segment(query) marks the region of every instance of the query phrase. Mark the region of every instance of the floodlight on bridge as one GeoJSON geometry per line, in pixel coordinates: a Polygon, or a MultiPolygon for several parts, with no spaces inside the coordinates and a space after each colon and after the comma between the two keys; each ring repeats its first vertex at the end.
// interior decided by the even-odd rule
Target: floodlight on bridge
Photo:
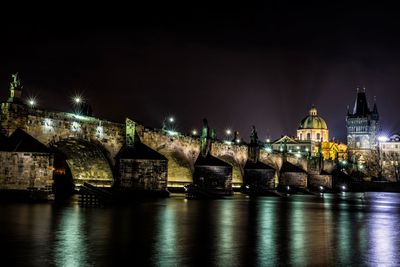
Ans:
{"type": "Polygon", "coordinates": [[[381,142],[385,142],[389,141],[389,138],[386,136],[382,135],[378,137],[378,141],[381,142]]]}
{"type": "Polygon", "coordinates": [[[31,107],[35,107],[37,103],[35,99],[33,98],[29,98],[31,99],[27,99],[29,100],[27,101],[29,106],[31,107]]]}

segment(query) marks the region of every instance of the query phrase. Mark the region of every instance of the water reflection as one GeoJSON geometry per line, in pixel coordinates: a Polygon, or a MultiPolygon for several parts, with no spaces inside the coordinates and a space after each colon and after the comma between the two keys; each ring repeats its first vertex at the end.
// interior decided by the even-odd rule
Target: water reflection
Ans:
{"type": "Polygon", "coordinates": [[[85,214],[81,211],[79,207],[77,206],[71,208],[67,208],[60,211],[58,225],[55,230],[55,239],[53,244],[55,249],[54,262],[56,266],[87,266],[89,262],[88,259],[88,235],[84,231],[85,223],[87,222],[85,214]]]}
{"type": "Polygon", "coordinates": [[[179,258],[178,255],[178,251],[179,247],[177,243],[177,238],[179,235],[179,227],[180,223],[178,223],[179,213],[177,209],[182,208],[178,203],[171,203],[171,205],[166,206],[159,211],[157,220],[158,230],[155,246],[155,253],[154,257],[156,265],[161,266],[161,265],[168,266],[178,266],[178,262],[179,258]]]}
{"type": "Polygon", "coordinates": [[[258,234],[256,237],[257,242],[256,249],[257,266],[276,265],[277,254],[276,245],[277,244],[276,235],[279,225],[277,225],[276,207],[276,203],[267,200],[259,201],[258,208],[258,215],[256,227],[258,234]]]}
{"type": "Polygon", "coordinates": [[[311,196],[295,196],[288,198],[272,198],[268,197],[250,198],[236,195],[233,199],[206,201],[186,201],[181,197],[138,203],[125,207],[105,208],[54,207],[50,205],[0,205],[0,238],[5,245],[2,249],[3,259],[16,265],[43,266],[122,266],[126,265],[145,266],[273,266],[280,265],[303,266],[322,266],[326,265],[347,266],[374,266],[378,265],[391,266],[400,265],[400,234],[398,230],[400,223],[400,195],[378,195],[370,194],[363,199],[358,196],[346,196],[345,200],[332,196],[318,198],[311,196]]]}
{"type": "Polygon", "coordinates": [[[371,205],[371,208],[374,212],[369,213],[367,219],[367,226],[366,224],[368,238],[367,236],[366,238],[368,242],[367,254],[368,263],[372,265],[393,266],[400,266],[399,252],[398,250],[400,243],[400,239],[398,230],[400,226],[400,222],[398,214],[398,207],[394,207],[393,205],[384,205],[379,200],[379,203],[375,203],[371,205]]]}

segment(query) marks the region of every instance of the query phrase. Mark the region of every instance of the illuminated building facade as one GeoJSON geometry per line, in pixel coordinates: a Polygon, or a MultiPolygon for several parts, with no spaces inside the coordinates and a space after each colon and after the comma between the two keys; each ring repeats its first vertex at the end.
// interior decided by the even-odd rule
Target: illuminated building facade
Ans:
{"type": "Polygon", "coordinates": [[[382,169],[382,175],[387,179],[391,181],[399,181],[400,161],[400,134],[395,134],[387,138],[380,138],[379,143],[379,150],[380,162],[382,169]]]}

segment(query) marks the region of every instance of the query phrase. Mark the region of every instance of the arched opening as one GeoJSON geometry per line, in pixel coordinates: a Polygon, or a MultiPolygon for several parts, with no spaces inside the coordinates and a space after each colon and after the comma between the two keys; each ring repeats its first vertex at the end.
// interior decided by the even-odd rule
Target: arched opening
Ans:
{"type": "Polygon", "coordinates": [[[71,171],[66,161],[66,156],[56,149],[52,149],[54,154],[53,171],[53,181],[54,179],[53,189],[55,196],[56,201],[62,201],[70,196],[74,193],[75,187],[71,171]]]}
{"type": "Polygon", "coordinates": [[[54,164],[55,168],[54,175],[54,179],[61,188],[67,191],[74,186],[78,187],[82,185],[86,182],[98,187],[110,187],[114,180],[111,165],[107,157],[104,153],[104,149],[97,144],[82,139],[74,138],[68,138],[52,144],[52,149],[56,155],[54,164]]]}

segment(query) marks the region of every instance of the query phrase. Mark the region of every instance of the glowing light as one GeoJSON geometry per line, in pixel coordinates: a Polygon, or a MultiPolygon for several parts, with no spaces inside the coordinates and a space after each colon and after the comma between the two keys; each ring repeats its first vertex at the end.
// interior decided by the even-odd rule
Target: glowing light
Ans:
{"type": "Polygon", "coordinates": [[[51,119],[47,118],[45,118],[44,121],[44,126],[47,128],[52,128],[53,127],[53,123],[51,119]]]}
{"type": "Polygon", "coordinates": [[[169,119],[169,122],[173,123],[175,120],[175,118],[173,117],[169,117],[168,121],[169,119]]]}
{"type": "Polygon", "coordinates": [[[31,99],[27,99],[29,100],[27,101],[29,106],[31,107],[35,107],[37,103],[35,99],[33,98],[29,98],[31,99]]]}
{"type": "Polygon", "coordinates": [[[90,117],[80,115],[76,114],[73,114],[73,117],[79,120],[90,120],[90,117]]]}
{"type": "Polygon", "coordinates": [[[389,138],[386,136],[379,136],[378,139],[379,142],[385,142],[389,141],[389,138]]]}
{"type": "Polygon", "coordinates": [[[287,192],[288,191],[290,190],[290,186],[288,184],[286,187],[287,192]]]}
{"type": "Polygon", "coordinates": [[[232,145],[232,142],[230,141],[225,140],[224,142],[223,140],[223,143],[228,145],[232,145]]]}
{"type": "Polygon", "coordinates": [[[79,132],[81,129],[81,125],[77,122],[73,122],[71,126],[71,131],[75,132],[79,132]]]}
{"type": "Polygon", "coordinates": [[[323,186],[319,186],[320,191],[323,191],[324,189],[324,187],[323,186]]]}
{"type": "Polygon", "coordinates": [[[266,138],[266,142],[269,143],[270,141],[269,137],[267,140],[266,138]]]}
{"type": "Polygon", "coordinates": [[[53,123],[52,119],[48,118],[45,118],[43,121],[43,129],[45,133],[49,133],[55,130],[53,128],[53,123]]]}
{"type": "Polygon", "coordinates": [[[293,151],[290,149],[289,152],[290,153],[293,151]]]}
{"type": "Polygon", "coordinates": [[[74,99],[75,103],[79,104],[80,102],[81,104],[82,99],[79,97],[75,97],[74,99]]]}
{"type": "Polygon", "coordinates": [[[98,125],[100,126],[97,126],[96,131],[96,137],[99,139],[103,139],[104,134],[104,130],[102,126],[98,125]]]}
{"type": "Polygon", "coordinates": [[[240,143],[240,139],[236,139],[236,143],[240,143]]]}
{"type": "Polygon", "coordinates": [[[296,157],[298,158],[301,158],[301,154],[299,153],[300,152],[296,153],[296,157]]]}
{"type": "Polygon", "coordinates": [[[273,150],[269,147],[265,149],[267,151],[265,152],[271,153],[272,151],[273,150]]]}
{"type": "Polygon", "coordinates": [[[347,188],[345,185],[342,185],[341,188],[344,192],[347,188]]]}
{"type": "Polygon", "coordinates": [[[224,132],[228,135],[231,135],[232,131],[229,129],[228,129],[224,132]]]}
{"type": "Polygon", "coordinates": [[[192,130],[192,135],[197,135],[198,134],[197,130],[193,129],[195,130],[192,130]]]}
{"type": "Polygon", "coordinates": [[[167,135],[172,136],[177,136],[179,133],[175,131],[169,130],[166,131],[167,135]]]}
{"type": "Polygon", "coordinates": [[[305,151],[308,152],[309,150],[309,148],[306,148],[305,151]]]}
{"type": "Polygon", "coordinates": [[[299,150],[300,148],[301,147],[297,146],[296,149],[299,150]]]}

